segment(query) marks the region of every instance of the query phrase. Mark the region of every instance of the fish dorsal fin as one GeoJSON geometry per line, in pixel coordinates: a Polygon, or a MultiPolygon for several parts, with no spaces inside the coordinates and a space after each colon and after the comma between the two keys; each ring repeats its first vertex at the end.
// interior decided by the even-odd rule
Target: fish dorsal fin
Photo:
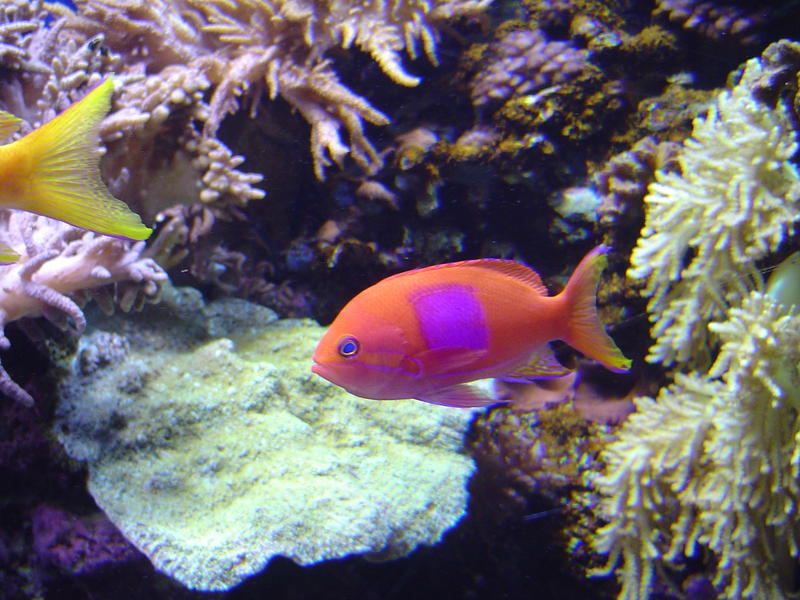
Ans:
{"type": "Polygon", "coordinates": [[[0,140],[6,140],[14,133],[19,130],[19,129],[23,120],[10,113],[0,110],[0,140]]]}
{"type": "Polygon", "coordinates": [[[476,267],[505,275],[528,286],[541,295],[548,296],[549,292],[536,271],[524,264],[513,260],[503,259],[486,258],[447,263],[412,270],[396,274],[386,279],[398,278],[422,272],[467,267],[476,267]]]}

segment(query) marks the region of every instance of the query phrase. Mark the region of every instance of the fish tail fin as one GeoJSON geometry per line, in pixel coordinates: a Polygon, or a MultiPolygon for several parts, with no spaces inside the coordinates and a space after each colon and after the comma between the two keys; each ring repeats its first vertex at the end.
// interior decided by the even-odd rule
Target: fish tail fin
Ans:
{"type": "Polygon", "coordinates": [[[607,263],[608,246],[601,245],[589,252],[580,262],[562,293],[566,307],[567,331],[564,340],[571,346],[615,372],[627,372],[631,365],[631,360],[626,358],[605,330],[599,318],[596,307],[596,294],[600,276],[607,263]]]}
{"type": "Polygon", "coordinates": [[[81,228],[112,236],[136,240],[147,239],[152,232],[125,203],[113,197],[101,179],[97,149],[99,124],[110,108],[110,100],[113,89],[113,78],[109,76],[84,97],[55,118],[9,146],[5,156],[25,157],[14,160],[14,177],[17,183],[14,189],[14,207],[64,221],[81,228]]]}
{"type": "Polygon", "coordinates": [[[0,242],[0,266],[12,264],[19,260],[20,256],[16,251],[7,244],[3,242],[0,242]]]}

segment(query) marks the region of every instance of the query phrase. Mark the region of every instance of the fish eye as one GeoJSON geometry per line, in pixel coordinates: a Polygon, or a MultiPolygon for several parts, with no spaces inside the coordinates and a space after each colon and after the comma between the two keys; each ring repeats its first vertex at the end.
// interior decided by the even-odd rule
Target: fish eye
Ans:
{"type": "Polygon", "coordinates": [[[340,355],[345,358],[350,358],[356,355],[360,348],[358,341],[353,337],[344,337],[340,342],[338,346],[338,351],[340,355]]]}

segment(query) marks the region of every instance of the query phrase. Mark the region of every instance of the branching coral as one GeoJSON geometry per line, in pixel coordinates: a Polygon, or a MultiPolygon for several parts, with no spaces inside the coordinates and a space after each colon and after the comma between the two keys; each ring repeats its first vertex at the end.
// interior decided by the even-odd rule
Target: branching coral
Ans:
{"type": "MultiPolygon", "coordinates": [[[[80,332],[85,326],[85,318],[76,300],[85,300],[91,290],[113,283],[118,284],[116,302],[126,311],[138,305],[143,296],[152,299],[157,297],[160,283],[168,278],[163,270],[146,255],[143,242],[132,245],[128,242],[106,236],[100,236],[45,217],[14,211],[2,212],[0,227],[1,238],[21,256],[15,264],[0,267],[0,348],[9,348],[9,340],[1,333],[6,324],[21,318],[44,316],[63,328],[70,319],[74,328],[80,332]],[[135,282],[135,287],[124,286],[124,282],[135,282]]],[[[32,403],[32,397],[11,379],[0,366],[0,391],[26,404],[32,403]]]]}
{"type": "Polygon", "coordinates": [[[311,149],[316,176],[324,178],[324,168],[334,163],[340,165],[348,154],[368,172],[381,167],[381,159],[363,133],[363,121],[383,126],[390,120],[367,101],[341,84],[326,55],[332,48],[356,46],[369,54],[393,81],[410,87],[420,81],[402,67],[400,54],[403,49],[414,59],[419,40],[431,62],[436,62],[435,45],[440,25],[455,18],[480,14],[491,0],[417,2],[413,0],[355,2],[351,0],[322,1],[318,0],[259,2],[252,0],[223,1],[165,0],[156,3],[87,1],[77,1],[78,12],[75,16],[62,9],[66,28],[88,36],[112,30],[106,41],[116,51],[128,50],[127,55],[144,66],[143,72],[157,72],[169,66],[199,69],[214,87],[204,121],[204,134],[213,137],[225,115],[239,109],[243,99],[249,103],[251,115],[256,112],[260,95],[265,88],[272,99],[280,95],[301,113],[311,126],[311,149]],[[131,39],[140,46],[139,51],[130,52],[131,39]],[[339,131],[345,130],[351,144],[346,144],[339,131]]]}
{"type": "Polygon", "coordinates": [[[47,14],[41,0],[6,0],[0,8],[0,62],[5,67],[13,69],[34,72],[45,72],[47,67],[32,56],[30,50],[34,38],[27,34],[38,31],[47,14]]]}
{"type": "Polygon", "coordinates": [[[728,307],[741,301],[760,279],[755,261],[775,250],[800,216],[800,174],[791,160],[797,149],[796,137],[785,105],[780,101],[772,111],[753,97],[752,88],[763,73],[762,63],[755,58],[747,63],[734,87],[719,94],[705,117],[695,119],[692,137],[684,145],[677,158],[681,173],[659,169],[646,197],[646,223],[632,256],[629,276],[643,281],[656,341],[647,358],[653,362],[709,364],[710,355],[696,350],[707,345],[707,321],[723,316],[728,307]]]}

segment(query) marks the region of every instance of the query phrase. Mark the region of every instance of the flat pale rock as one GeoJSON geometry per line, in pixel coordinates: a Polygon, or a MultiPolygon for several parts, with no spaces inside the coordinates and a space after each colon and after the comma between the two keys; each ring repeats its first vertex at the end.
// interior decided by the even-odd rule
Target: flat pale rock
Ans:
{"type": "MultiPolygon", "coordinates": [[[[149,557],[155,566],[192,590],[226,590],[263,569],[273,556],[282,555],[304,565],[355,553],[383,560],[403,556],[422,544],[433,544],[464,514],[473,462],[462,452],[462,441],[471,417],[470,411],[410,401],[375,401],[356,398],[310,373],[311,354],[324,329],[309,320],[277,320],[245,303],[228,301],[226,306],[213,305],[183,312],[163,305],[133,317],[98,318],[81,341],[74,374],[63,382],[54,430],[70,455],[89,464],[89,492],[124,535],[149,557]],[[228,327],[228,337],[217,337],[221,327],[228,327]]],[[[186,298],[172,299],[178,305],[186,306],[186,298]]]]}

